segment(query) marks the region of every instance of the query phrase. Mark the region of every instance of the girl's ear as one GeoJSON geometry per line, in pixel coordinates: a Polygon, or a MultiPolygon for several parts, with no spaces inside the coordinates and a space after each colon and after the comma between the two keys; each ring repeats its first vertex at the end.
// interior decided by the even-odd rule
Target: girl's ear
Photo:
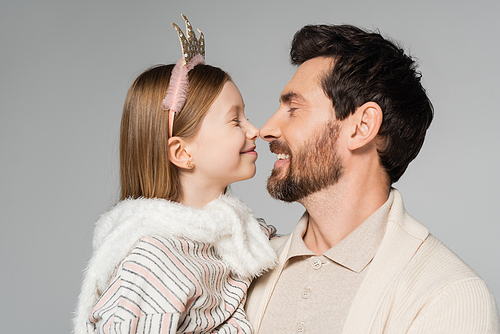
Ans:
{"type": "Polygon", "coordinates": [[[175,165],[180,168],[185,169],[192,169],[194,166],[193,162],[193,158],[187,149],[187,144],[182,138],[178,137],[172,137],[168,139],[168,146],[169,160],[175,165]]]}
{"type": "Polygon", "coordinates": [[[367,102],[358,108],[352,116],[350,124],[350,137],[348,140],[348,149],[352,151],[366,146],[371,143],[378,134],[382,124],[383,116],[382,110],[378,104],[374,102],[367,102]]]}

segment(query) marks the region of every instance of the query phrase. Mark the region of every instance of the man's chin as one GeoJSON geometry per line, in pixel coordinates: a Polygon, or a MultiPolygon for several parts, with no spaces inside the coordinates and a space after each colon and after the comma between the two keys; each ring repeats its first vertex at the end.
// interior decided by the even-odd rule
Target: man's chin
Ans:
{"type": "MultiPolygon", "coordinates": [[[[290,203],[298,200],[297,194],[294,194],[294,191],[291,191],[293,188],[285,178],[285,177],[279,175],[275,175],[274,170],[273,172],[267,181],[267,190],[270,196],[274,199],[290,203]]],[[[279,172],[276,173],[279,174],[279,172]]]]}

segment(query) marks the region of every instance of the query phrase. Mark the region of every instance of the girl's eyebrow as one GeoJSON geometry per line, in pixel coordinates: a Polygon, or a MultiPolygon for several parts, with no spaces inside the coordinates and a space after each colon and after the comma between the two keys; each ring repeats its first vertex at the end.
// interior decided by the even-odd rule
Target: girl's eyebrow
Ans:
{"type": "Polygon", "coordinates": [[[235,112],[237,113],[241,110],[243,109],[239,106],[241,105],[234,105],[228,110],[229,111],[225,114],[228,115],[235,112]]]}

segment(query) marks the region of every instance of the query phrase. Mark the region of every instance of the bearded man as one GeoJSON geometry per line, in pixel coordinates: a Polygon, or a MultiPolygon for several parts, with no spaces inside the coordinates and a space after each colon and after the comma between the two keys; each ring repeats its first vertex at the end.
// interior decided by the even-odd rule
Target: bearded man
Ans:
{"type": "Polygon", "coordinates": [[[414,219],[405,211],[401,194],[392,186],[401,176],[422,147],[426,132],[433,118],[433,108],[422,85],[414,60],[392,42],[378,34],[347,25],[335,26],[305,26],[295,34],[290,54],[292,63],[299,66],[281,94],[279,109],[260,130],[261,137],[270,143],[270,149],[278,156],[268,183],[268,191],[276,199],[288,202],[298,201],[307,209],[291,234],[272,241],[279,256],[278,267],[255,281],[250,290],[246,311],[256,333],[454,333],[499,333],[498,312],[493,295],[480,277],[432,235],[426,227],[414,219]]]}

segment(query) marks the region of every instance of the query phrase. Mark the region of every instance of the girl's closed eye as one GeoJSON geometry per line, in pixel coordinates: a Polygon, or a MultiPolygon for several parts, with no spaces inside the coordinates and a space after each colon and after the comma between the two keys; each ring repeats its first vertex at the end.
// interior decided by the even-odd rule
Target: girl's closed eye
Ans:
{"type": "Polygon", "coordinates": [[[233,119],[232,122],[234,122],[238,127],[240,125],[241,121],[237,118],[233,119]]]}

